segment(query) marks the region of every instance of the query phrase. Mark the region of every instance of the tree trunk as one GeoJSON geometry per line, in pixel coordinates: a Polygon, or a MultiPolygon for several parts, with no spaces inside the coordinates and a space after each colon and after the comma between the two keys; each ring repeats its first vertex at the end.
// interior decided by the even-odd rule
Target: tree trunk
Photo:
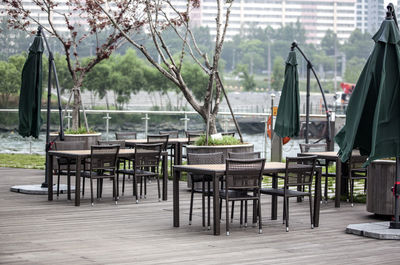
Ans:
{"type": "MultiPolygon", "coordinates": [[[[210,114],[209,127],[209,131],[210,135],[215,134],[217,133],[216,122],[216,115],[210,114]]],[[[206,120],[205,121],[206,123],[206,120]]]]}
{"type": "Polygon", "coordinates": [[[80,129],[80,117],[79,112],[81,104],[80,94],[79,92],[79,88],[75,87],[73,89],[73,97],[74,99],[72,109],[72,130],[78,130],[79,127],[80,129]]]}

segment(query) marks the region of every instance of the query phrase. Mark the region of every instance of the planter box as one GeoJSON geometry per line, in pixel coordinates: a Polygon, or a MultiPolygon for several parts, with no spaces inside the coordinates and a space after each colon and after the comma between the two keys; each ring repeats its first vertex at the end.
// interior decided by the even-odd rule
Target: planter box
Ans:
{"type": "MultiPolygon", "coordinates": [[[[85,146],[84,149],[91,149],[89,148],[93,145],[97,145],[97,143],[100,139],[101,141],[101,133],[94,133],[92,134],[65,134],[64,136],[64,140],[67,141],[83,141],[85,142],[85,146]]],[[[50,134],[50,139],[53,140],[58,136],[57,134],[53,133],[50,134]]]]}
{"type": "Polygon", "coordinates": [[[224,161],[228,157],[228,153],[231,152],[253,152],[254,150],[254,144],[250,144],[246,143],[248,144],[232,145],[212,146],[200,146],[190,145],[186,146],[186,150],[188,154],[191,153],[213,153],[222,152],[224,157],[224,161]]]}
{"type": "Polygon", "coordinates": [[[383,215],[394,215],[394,197],[391,191],[395,181],[396,165],[396,161],[386,160],[374,160],[368,167],[368,179],[367,190],[367,211],[373,213],[383,215]]]}

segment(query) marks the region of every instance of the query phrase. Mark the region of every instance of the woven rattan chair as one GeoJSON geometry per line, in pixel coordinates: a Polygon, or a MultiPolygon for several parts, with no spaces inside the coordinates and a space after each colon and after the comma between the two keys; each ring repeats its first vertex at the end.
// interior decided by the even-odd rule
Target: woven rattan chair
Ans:
{"type": "MultiPolygon", "coordinates": [[[[160,130],[159,134],[161,135],[165,135],[165,134],[169,135],[169,140],[172,138],[179,138],[179,131],[177,130],[160,130]]],[[[172,170],[173,163],[174,165],[174,146],[170,144],[167,146],[169,161],[170,159],[170,167],[172,170]]]]}
{"type": "Polygon", "coordinates": [[[116,139],[119,140],[138,139],[137,138],[137,133],[135,132],[115,132],[116,139]]]}
{"type": "MultiPolygon", "coordinates": [[[[158,189],[158,197],[159,201],[161,200],[160,191],[159,171],[160,161],[163,144],[161,143],[152,143],[150,144],[137,144],[135,147],[135,151],[133,167],[132,169],[119,170],[117,174],[121,173],[133,176],[133,194],[136,198],[136,203],[140,202],[139,201],[139,197],[137,189],[137,183],[140,182],[142,187],[142,183],[144,183],[144,198],[146,198],[147,191],[147,187],[146,180],[151,177],[155,177],[157,181],[158,189]]],[[[125,177],[123,177],[122,194],[124,194],[125,186],[125,177]]],[[[142,189],[140,191],[140,197],[142,197],[142,189]]]]}
{"type": "Polygon", "coordinates": [[[262,157],[260,152],[229,152],[228,155],[229,158],[236,159],[254,159],[262,157]]]}
{"type": "Polygon", "coordinates": [[[247,212],[247,201],[250,200],[257,205],[257,211],[259,227],[259,233],[262,233],[262,223],[260,201],[260,192],[265,159],[251,159],[247,160],[243,159],[226,159],[226,168],[225,185],[224,189],[220,194],[220,198],[226,201],[225,207],[226,211],[226,234],[230,235],[229,222],[229,201],[246,201],[246,214],[247,212]]]}
{"type": "Polygon", "coordinates": [[[84,178],[90,178],[91,200],[92,207],[94,205],[93,190],[93,180],[96,179],[101,183],[98,183],[97,197],[99,197],[102,192],[103,180],[105,178],[109,178],[113,180],[113,195],[116,205],[118,200],[117,191],[116,173],[117,159],[120,147],[119,145],[96,145],[91,147],[90,165],[89,170],[83,171],[81,175],[84,178]]]}
{"type": "Polygon", "coordinates": [[[166,151],[167,149],[169,136],[168,134],[158,135],[154,134],[156,135],[147,135],[147,143],[162,143],[162,151],[166,151]]]}
{"type": "MultiPolygon", "coordinates": [[[[325,168],[325,173],[321,176],[325,176],[324,195],[325,201],[329,200],[328,199],[329,177],[336,177],[336,174],[332,173],[330,174],[328,170],[330,162],[322,159],[318,159],[316,162],[318,166],[325,168]]],[[[299,144],[301,153],[316,152],[323,152],[327,151],[327,145],[322,143],[320,144],[314,144],[312,143],[308,144],[302,143],[304,144],[299,144]]]]}
{"type": "MultiPolygon", "coordinates": [[[[58,178],[57,179],[57,197],[59,197],[60,189],[60,183],[61,175],[67,175],[67,199],[71,201],[71,183],[70,176],[76,174],[76,160],[74,159],[60,158],[56,157],[57,171],[58,178]]],[[[59,151],[62,150],[83,150],[85,146],[85,141],[55,141],[54,144],[55,150],[59,151]]]]}
{"type": "Polygon", "coordinates": [[[186,138],[188,138],[188,144],[193,144],[200,136],[205,135],[204,131],[200,130],[194,130],[190,131],[185,131],[186,138]]]}
{"type": "MultiPolygon", "coordinates": [[[[210,186],[211,181],[213,181],[212,177],[203,175],[196,175],[190,174],[189,176],[191,180],[191,195],[190,204],[189,221],[189,225],[193,224],[192,223],[193,203],[194,193],[202,193],[202,224],[205,228],[205,197],[207,194],[208,200],[208,210],[207,219],[208,217],[207,224],[209,230],[210,228],[210,197],[212,192],[210,186]],[[199,183],[199,182],[203,184],[201,190],[195,188],[195,183],[199,183]],[[207,191],[205,187],[206,182],[207,184],[207,191]]],[[[198,154],[192,153],[188,154],[187,160],[188,164],[224,164],[223,157],[223,152],[220,153],[206,153],[198,154]]]]}
{"type": "Polygon", "coordinates": [[[350,192],[348,192],[348,201],[350,196],[351,207],[352,206],[353,208],[354,192],[354,181],[357,180],[364,180],[364,193],[365,193],[367,186],[367,174],[368,176],[367,168],[362,167],[362,164],[366,162],[368,156],[357,156],[351,155],[348,161],[349,172],[347,176],[343,176],[348,179],[350,192]]]}
{"type": "Polygon", "coordinates": [[[286,167],[284,179],[284,184],[282,188],[261,188],[261,193],[263,194],[281,196],[284,200],[284,207],[283,216],[286,226],[286,231],[289,232],[289,198],[294,197],[309,197],[310,212],[311,228],[313,228],[312,207],[312,194],[311,188],[315,172],[316,156],[306,156],[302,157],[286,157],[286,167]],[[300,186],[305,186],[307,189],[303,191],[296,190],[300,186]]]}

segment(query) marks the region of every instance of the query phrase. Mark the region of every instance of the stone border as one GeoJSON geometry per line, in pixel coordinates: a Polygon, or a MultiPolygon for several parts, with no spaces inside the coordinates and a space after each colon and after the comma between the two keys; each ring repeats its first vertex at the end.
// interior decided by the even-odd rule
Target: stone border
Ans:
{"type": "Polygon", "coordinates": [[[348,225],[346,229],[346,233],[373,238],[377,239],[394,240],[400,240],[400,229],[390,229],[389,226],[389,222],[376,222],[374,223],[352,224],[348,225]]]}

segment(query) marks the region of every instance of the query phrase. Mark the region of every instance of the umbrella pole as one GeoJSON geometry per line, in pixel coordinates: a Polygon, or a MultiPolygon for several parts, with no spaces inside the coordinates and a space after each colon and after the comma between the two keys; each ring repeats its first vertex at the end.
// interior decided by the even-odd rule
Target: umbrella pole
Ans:
{"type": "Polygon", "coordinates": [[[308,144],[309,142],[309,116],[310,112],[309,108],[310,102],[310,81],[311,67],[312,67],[310,62],[308,60],[307,65],[307,76],[306,95],[306,120],[305,139],[305,143],[308,144]]]}
{"type": "Polygon", "coordinates": [[[396,157],[396,172],[395,183],[393,189],[393,194],[395,197],[395,208],[394,221],[391,221],[390,224],[389,228],[394,229],[400,229],[399,212],[399,207],[400,187],[400,175],[399,177],[400,171],[400,157],[396,157]]]}

